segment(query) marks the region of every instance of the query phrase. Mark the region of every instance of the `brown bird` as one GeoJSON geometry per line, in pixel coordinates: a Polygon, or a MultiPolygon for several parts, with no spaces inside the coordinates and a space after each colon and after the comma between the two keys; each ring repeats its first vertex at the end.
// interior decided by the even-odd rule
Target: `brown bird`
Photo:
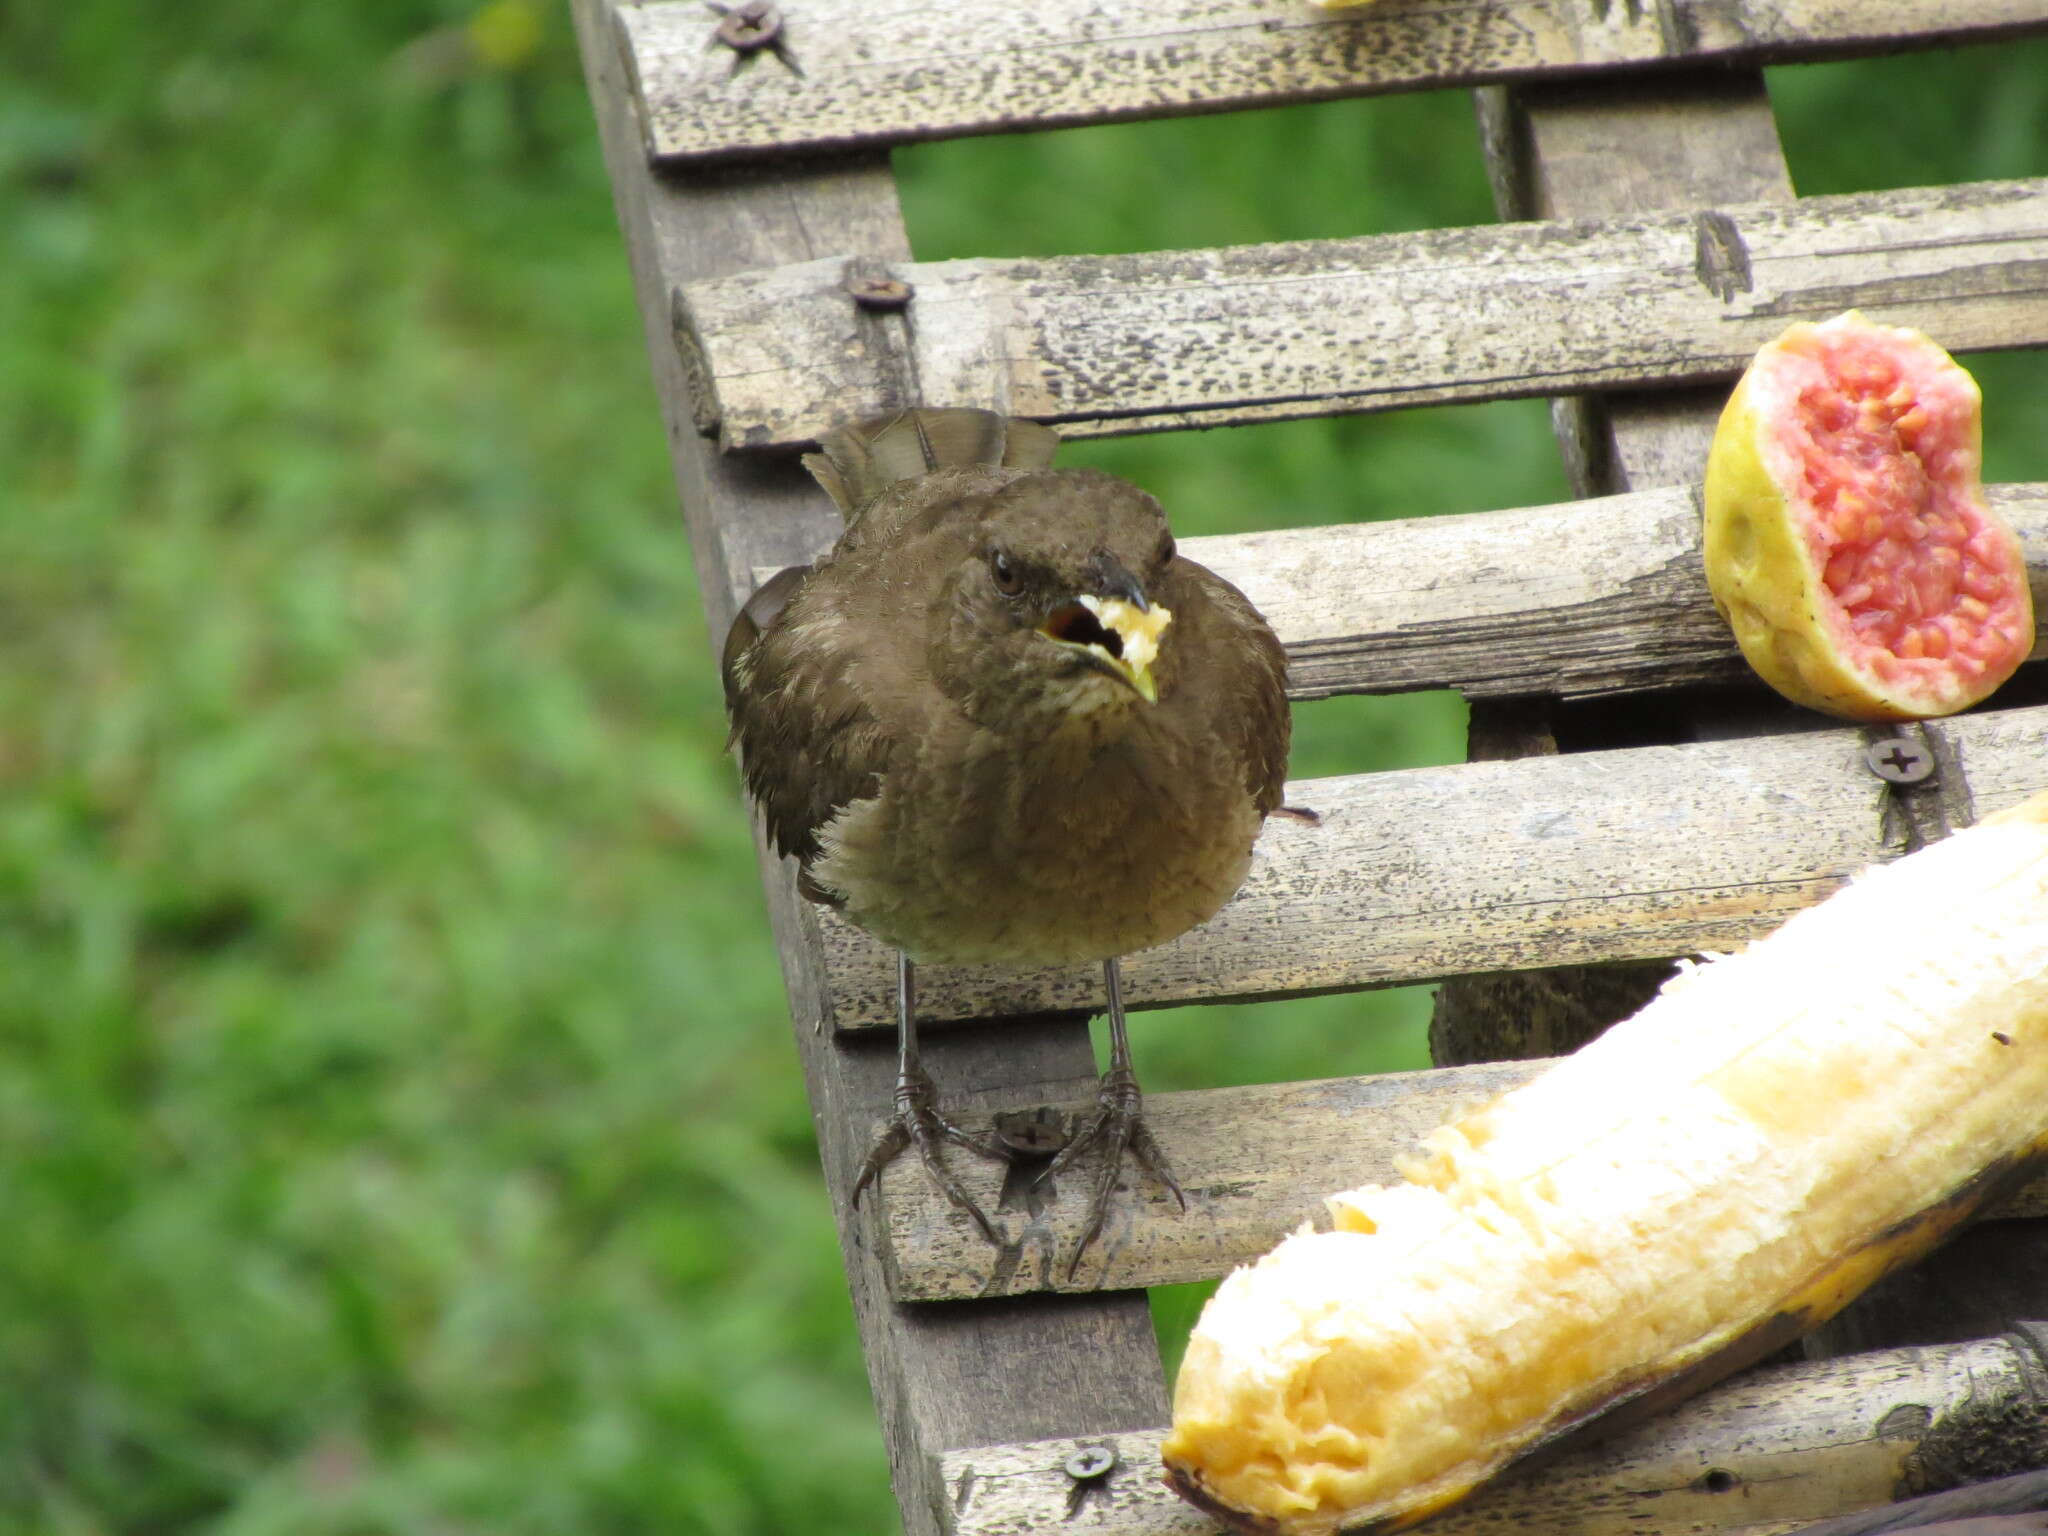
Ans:
{"type": "Polygon", "coordinates": [[[1073,1262],[1099,1232],[1126,1148],[1186,1202],[1143,1116],[1122,1010],[1118,956],[1168,941],[1212,916],[1242,883],[1262,820],[1280,804],[1290,731],[1283,651],[1268,625],[1235,587],[1178,553],[1160,505],[1132,484],[1098,470],[1050,468],[1059,439],[1047,428],[978,410],[909,410],[834,432],[805,463],[847,518],[842,538],[816,565],[786,569],[759,588],[732,625],[723,656],[727,700],[747,782],[778,850],[799,859],[801,888],[899,952],[899,1056],[894,1116],[860,1170],[853,1199],[909,1144],[942,1190],[995,1243],[996,1230],[943,1164],[941,1141],[1004,1157],[942,1116],[917,1054],[914,967],[925,962],[1104,967],[1112,1048],[1094,1116],[1046,1171],[1049,1178],[1097,1143],[1105,1154],[1089,1222],[1073,1262]]]}

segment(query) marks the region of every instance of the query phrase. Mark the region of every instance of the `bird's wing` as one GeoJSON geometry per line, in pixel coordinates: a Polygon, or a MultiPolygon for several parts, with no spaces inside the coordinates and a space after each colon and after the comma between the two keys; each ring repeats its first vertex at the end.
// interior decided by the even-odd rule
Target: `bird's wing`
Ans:
{"type": "MultiPolygon", "coordinates": [[[[804,463],[848,520],[847,534],[817,566],[785,569],[756,592],[736,618],[725,645],[723,672],[733,740],[739,744],[748,788],[761,805],[776,848],[809,863],[818,851],[820,829],[848,804],[877,795],[898,743],[917,734],[901,725],[903,700],[929,692],[896,620],[897,590],[875,584],[882,545],[898,564],[902,516],[931,504],[936,472],[951,471],[944,492],[1001,485],[1007,475],[1048,465],[1060,440],[1047,428],[984,410],[907,409],[833,431],[804,463]],[[867,515],[896,486],[887,514],[867,515]]],[[[806,880],[805,893],[827,899],[806,880]]]]}
{"type": "Polygon", "coordinates": [[[729,714],[736,709],[735,695],[743,660],[765,632],[772,627],[790,600],[813,572],[811,565],[785,567],[759,586],[744,603],[729,629],[722,653],[721,671],[729,714]]]}
{"type": "MultiPolygon", "coordinates": [[[[813,584],[811,568],[791,568],[772,579],[755,596],[774,611],[756,614],[752,598],[728,634],[723,672],[733,740],[739,743],[747,789],[760,804],[777,851],[808,863],[818,851],[818,831],[845,805],[878,794],[880,776],[888,770],[894,738],[878,717],[861,673],[865,658],[838,611],[813,584]],[[776,595],[768,589],[787,579],[788,587],[776,595]]],[[[806,894],[825,899],[806,882],[806,894]]]]}
{"type": "Polygon", "coordinates": [[[1261,814],[1270,814],[1282,804],[1291,733],[1291,717],[1285,691],[1287,664],[1284,650],[1265,619],[1234,585],[1193,561],[1182,559],[1190,581],[1199,589],[1206,614],[1201,644],[1233,659],[1233,664],[1211,668],[1204,674],[1216,680],[1208,702],[1214,729],[1222,742],[1235,746],[1245,766],[1246,786],[1261,814]]]}

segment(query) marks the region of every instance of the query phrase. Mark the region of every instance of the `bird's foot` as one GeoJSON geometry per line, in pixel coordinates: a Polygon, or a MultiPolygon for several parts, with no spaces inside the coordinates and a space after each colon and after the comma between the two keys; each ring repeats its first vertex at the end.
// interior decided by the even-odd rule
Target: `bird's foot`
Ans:
{"type": "Polygon", "coordinates": [[[1041,1182],[1051,1180],[1090,1147],[1101,1147],[1101,1167],[1089,1213],[1089,1221],[1070,1261],[1067,1276],[1072,1281],[1085,1250],[1101,1232],[1126,1150],[1173,1193],[1183,1213],[1188,1203],[1157,1140],[1143,1119],[1142,1095],[1133,1071],[1118,1065],[1102,1075],[1095,1116],[1080,1129],[1041,1175],[1041,1182]]]}
{"type": "Polygon", "coordinates": [[[991,1246],[1003,1247],[1003,1239],[993,1224],[947,1169],[940,1154],[940,1143],[950,1142],[997,1161],[1011,1162],[1010,1154],[994,1142],[971,1135],[939,1113],[933,1083],[920,1068],[911,1067],[899,1073],[894,1092],[895,1114],[878,1134],[860,1170],[850,1200],[857,1207],[866,1188],[879,1176],[883,1168],[907,1147],[915,1145],[928,1176],[953,1205],[968,1215],[991,1246]]]}

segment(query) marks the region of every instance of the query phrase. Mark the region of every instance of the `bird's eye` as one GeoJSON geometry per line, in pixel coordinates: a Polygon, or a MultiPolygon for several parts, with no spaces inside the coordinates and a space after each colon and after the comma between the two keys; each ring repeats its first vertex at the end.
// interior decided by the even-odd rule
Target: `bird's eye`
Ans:
{"type": "Polygon", "coordinates": [[[1015,595],[1022,590],[1023,582],[1022,575],[1004,551],[997,549],[990,554],[991,575],[998,590],[1006,595],[1015,595]]]}

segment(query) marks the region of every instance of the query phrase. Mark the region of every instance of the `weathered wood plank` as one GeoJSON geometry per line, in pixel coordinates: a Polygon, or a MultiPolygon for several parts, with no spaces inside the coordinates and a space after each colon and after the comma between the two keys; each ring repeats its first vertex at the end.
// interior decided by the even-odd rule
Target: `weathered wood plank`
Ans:
{"type": "MultiPolygon", "coordinates": [[[[791,999],[796,1047],[816,1121],[857,1321],[908,1536],[932,1536],[939,1528],[936,1456],[953,1447],[1066,1432],[1115,1432],[1158,1421],[1166,1403],[1149,1311],[1143,1294],[1021,1299],[968,1308],[922,1308],[896,1304],[844,1198],[866,1149],[867,1128],[889,1105],[895,1068],[888,1040],[849,1042],[821,1033],[823,973],[812,914],[777,859],[763,855],[769,907],[791,999]]],[[[757,567],[806,557],[835,519],[797,465],[724,461],[693,431],[678,358],[670,341],[670,294],[684,283],[834,249],[902,258],[908,250],[888,166],[878,159],[782,165],[711,177],[651,174],[641,147],[604,0],[575,0],[579,39],[638,295],[715,650],[757,567]]],[[[1086,1026],[1077,1020],[1034,1018],[997,1037],[957,1031],[927,1043],[923,1061],[950,1105],[1087,1092],[1096,1070],[1086,1026]]]]}
{"type": "MultiPolygon", "coordinates": [[[[1699,540],[1700,506],[1690,487],[1647,491],[1539,508],[1185,540],[1185,551],[1240,586],[1274,625],[1288,647],[1290,692],[1296,698],[1454,687],[1472,698],[1549,694],[1567,698],[1742,679],[1748,672],[1706,586],[1699,540]]],[[[2048,602],[2048,484],[1990,487],[1990,500],[2021,533],[2037,598],[2048,602]]],[[[2047,631],[2035,655],[2048,655],[2047,631]]]]}
{"type": "MultiPolygon", "coordinates": [[[[1762,70],[1750,68],[1600,77],[1481,88],[1474,98],[1498,217],[1506,221],[1640,217],[1666,211],[1760,202],[1789,204],[1795,194],[1762,70]]],[[[1621,967],[1564,968],[1538,973],[1495,973],[1447,980],[1436,992],[1430,1029],[1431,1059],[1439,1064],[1559,1053],[1581,1044],[1639,1007],[1669,972],[1665,961],[1621,967]]],[[[1696,387],[1552,397],[1551,416],[1574,495],[1587,496],[1699,484],[1726,389],[1696,387]]],[[[1562,694],[1511,700],[1473,699],[1468,722],[1468,753],[1475,759],[1557,752],[1560,730],[1582,751],[1615,744],[1562,694]]],[[[1696,739],[1710,706],[1698,693],[1689,700],[1642,701],[1605,717],[1605,730],[1634,730],[1636,741],[1696,739]]],[[[1796,729],[1781,718],[1793,706],[1745,688],[1753,735],[1796,729]]]]}
{"type": "MultiPolygon", "coordinates": [[[[1794,193],[1763,78],[1757,71],[1699,71],[1667,78],[1601,77],[1476,92],[1483,142],[1498,214],[1503,221],[1631,218],[1672,210],[1750,203],[1791,204],[1794,193]]],[[[1575,494],[1587,496],[1699,482],[1722,397],[1718,391],[1662,390],[1647,394],[1625,392],[1554,399],[1553,418],[1575,494]]]]}
{"type": "MultiPolygon", "coordinates": [[[[1562,84],[1536,83],[1480,91],[1480,120],[1502,219],[1617,218],[1657,209],[1792,198],[1793,189],[1760,71],[1735,71],[1723,76],[1603,77],[1562,84]]],[[[1805,1342],[1810,1356],[1989,1335],[2044,1312],[2048,1223],[2006,1221],[1974,1229],[1924,1263],[1886,1280],[1805,1342]]],[[[1651,984],[1664,967],[1653,965],[1455,980],[1440,988],[1430,1034],[1434,1060],[1461,1061],[1566,1051],[1626,1011],[1627,976],[1651,984]]],[[[1717,390],[1579,396],[1552,401],[1553,415],[1575,493],[1585,495],[1699,482],[1721,402],[1717,390]]],[[[1731,709],[1729,696],[1688,700],[1683,726],[1695,739],[1761,735],[1793,728],[1799,711],[1751,689],[1731,709]]],[[[1909,817],[1941,819],[1942,804],[1915,796],[1899,806],[1909,817]]],[[[1485,743],[1491,711],[1481,702],[1470,723],[1475,746],[1485,743]]],[[[1617,716],[1642,721],[1650,708],[1640,700],[1617,716]]]]}
{"type": "MultiPolygon", "coordinates": [[[[934,1188],[922,1169],[908,1164],[884,1172],[872,1224],[892,1294],[905,1301],[955,1300],[982,1296],[1168,1284],[1215,1278],[1265,1251],[1306,1219],[1328,1227],[1321,1200],[1332,1192],[1393,1177],[1393,1159],[1460,1107],[1485,1102],[1528,1080],[1550,1063],[1527,1062],[1146,1096],[1146,1115],[1184,1186],[1190,1204],[1184,1218],[1172,1196],[1136,1172],[1112,1202],[1109,1222],[1070,1280],[1066,1269],[1086,1220],[1087,1199],[1100,1161],[1092,1158],[1034,1211],[1015,1192],[997,1217],[1011,1241],[998,1253],[934,1188]]],[[[998,1211],[1007,1173],[985,1160],[959,1158],[956,1170],[986,1210],[998,1211]]],[[[1054,1107],[1068,1125],[1092,1106],[1092,1096],[1054,1107]]]]}
{"type": "MultiPolygon", "coordinates": [[[[2004,1337],[1756,1370],[1739,1376],[1642,1425],[1566,1453],[1538,1469],[1510,1473],[1427,1526],[1433,1536],[1476,1536],[1508,1530],[1524,1536],[1696,1536],[1785,1530],[1849,1510],[1871,1508],[1939,1486],[2030,1470],[2044,1454],[2036,1424],[2039,1358],[2018,1338],[2004,1337]],[[1951,1458],[1966,1443],[1982,1458],[1966,1469],[1951,1458]]],[[[943,1458],[950,1536],[1009,1536],[1107,1528],[1123,1536],[1205,1536],[1218,1527],[1165,1488],[1160,1473],[1161,1429],[1114,1437],[1080,1437],[962,1450],[943,1458]],[[1113,1450],[1117,1465],[1077,1501],[1065,1461],[1078,1448],[1100,1445],[1113,1450]]]]}
{"type": "MultiPolygon", "coordinates": [[[[1293,783],[1288,802],[1321,812],[1319,826],[1279,817],[1267,824],[1244,888],[1213,920],[1170,944],[1128,957],[1122,964],[1126,1002],[1136,1006],[1334,991],[1486,971],[1679,955],[1734,947],[1823,896],[1885,847],[1884,785],[1861,762],[1866,732],[1834,729],[1754,740],[1486,762],[1293,783]]],[[[1931,735],[1965,764],[1977,817],[2048,786],[2048,706],[1983,712],[1929,725],[1931,735]]],[[[921,1015],[946,1020],[1104,1006],[1099,972],[931,966],[920,970],[921,1015]]],[[[891,1025],[895,975],[891,953],[828,910],[820,909],[826,1018],[840,1030],[891,1025]]]]}
{"type": "Polygon", "coordinates": [[[1587,4],[1584,0],[1386,0],[1344,15],[1268,0],[1041,0],[1025,7],[996,0],[783,0],[782,39],[803,73],[766,56],[736,74],[734,52],[711,41],[718,17],[687,1],[618,7],[621,46],[635,78],[647,148],[653,156],[699,159],[825,149],[1200,112],[1562,73],[1713,61],[1761,63],[2009,35],[2048,24],[2041,0],[1959,0],[1919,10],[1867,0],[1779,0],[1767,7],[1689,0],[1651,6],[1587,4]]]}
{"type": "MultiPolygon", "coordinates": [[[[1670,488],[1536,508],[1192,538],[1181,541],[1183,552],[1237,584],[1265,614],[1288,649],[1290,696],[1298,700],[1448,687],[1475,699],[1549,695],[1567,699],[1746,679],[1750,675],[1707,590],[1699,542],[1700,508],[1694,489],[1670,488]]],[[[2048,482],[1987,487],[1988,498],[2022,538],[2038,612],[2048,613],[2048,482]]],[[[2048,626],[2033,655],[2048,656],[2048,626]]],[[[763,566],[752,574],[757,585],[777,569],[763,566]]]]}
{"type": "MultiPolygon", "coordinates": [[[[1069,1278],[1067,1268],[1087,1222],[1087,1198],[1100,1164],[1087,1157],[1054,1198],[1033,1209],[1019,1197],[1031,1170],[1007,1176],[1020,1189],[1000,1217],[1009,1241],[999,1253],[936,1191],[922,1169],[905,1161],[885,1172],[874,1227],[893,1296],[909,1302],[1172,1284],[1212,1279],[1260,1256],[1305,1221],[1327,1230],[1323,1198],[1338,1191],[1397,1179],[1395,1161],[1433,1127],[1528,1080],[1551,1063],[1532,1060],[1378,1076],[1147,1095],[1146,1116],[1184,1187],[1190,1205],[1184,1215],[1164,1188],[1131,1169],[1112,1203],[1109,1222],[1069,1278]]],[[[1005,1186],[1005,1171],[981,1159],[957,1158],[952,1166],[983,1208],[994,1210],[1005,1186]]],[[[2048,1177],[2015,1192],[1985,1213],[1987,1219],[2048,1214],[2048,1177]]],[[[1092,1096],[1049,1107],[1071,1124],[1093,1105],[1092,1096]]]]}
{"type": "Polygon", "coordinates": [[[698,422],[728,449],[792,449],[850,418],[903,403],[983,405],[1059,424],[1068,435],[1105,435],[1634,385],[1701,382],[1731,375],[1788,322],[1860,307],[1874,318],[1913,323],[1956,351],[2048,343],[2048,181],[2030,180],[1752,204],[1611,222],[1526,223],[1359,238],[1103,257],[875,264],[840,256],[686,286],[680,297],[678,340],[700,385],[698,422]],[[860,310],[847,285],[876,272],[908,284],[914,296],[894,324],[860,310]]]}

